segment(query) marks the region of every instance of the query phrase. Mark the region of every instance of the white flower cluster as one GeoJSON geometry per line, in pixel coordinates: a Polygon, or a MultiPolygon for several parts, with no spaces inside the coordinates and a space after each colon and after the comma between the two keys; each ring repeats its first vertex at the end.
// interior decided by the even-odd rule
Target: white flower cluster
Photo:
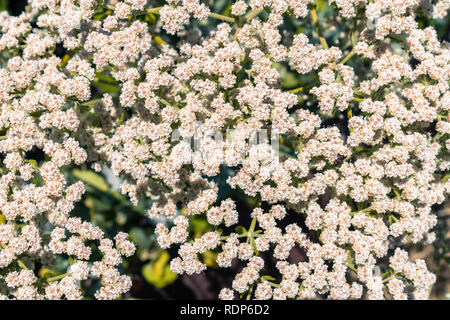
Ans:
{"type": "Polygon", "coordinates": [[[236,259],[247,264],[219,297],[232,300],[236,293],[258,299],[316,298],[343,299],[426,298],[435,279],[421,259],[410,263],[407,252],[400,247],[413,243],[433,241],[437,219],[431,206],[443,203],[450,192],[449,168],[450,132],[450,43],[440,41],[433,27],[420,29],[416,15],[418,11],[434,19],[447,17],[449,0],[438,1],[429,7],[421,1],[349,0],[270,0],[230,1],[231,17],[214,13],[212,1],[176,0],[161,1],[33,0],[18,18],[0,13],[0,104],[0,154],[4,155],[0,169],[0,272],[0,297],[22,299],[79,299],[83,296],[78,283],[92,276],[101,278],[103,286],[95,295],[99,299],[114,299],[131,288],[131,280],[116,269],[124,256],[131,256],[136,249],[123,232],[111,240],[95,225],[70,216],[85,190],[81,182],[70,184],[64,175],[64,167],[87,164],[97,171],[106,165],[122,180],[121,190],[135,205],[142,198],[153,200],[147,214],[152,218],[164,216],[172,223],[157,225],[155,232],[161,248],[178,247],[178,255],[169,264],[173,272],[192,274],[208,269],[201,255],[208,251],[217,253],[216,265],[228,269],[236,259]],[[236,172],[225,183],[256,200],[251,225],[234,232],[226,231],[239,225],[241,217],[233,198],[218,202],[219,185],[209,178],[220,175],[225,165],[236,172]],[[282,157],[275,167],[267,162],[272,150],[268,144],[250,145],[253,132],[268,127],[281,138],[293,152],[282,157]],[[69,256],[72,263],[64,275],[47,278],[44,285],[33,272],[35,263],[52,266],[56,255],[69,256]],[[302,88],[284,90],[280,65],[308,83],[302,88]],[[339,23],[351,36],[329,47],[327,28],[339,23]],[[206,20],[213,25],[206,37],[192,40],[196,30],[186,28],[194,20],[206,20]],[[195,237],[190,224],[195,216],[205,216],[211,231],[195,237]],[[226,148],[210,137],[215,131],[234,130],[234,140],[226,148]],[[291,19],[309,32],[281,31],[285,19],[291,19]],[[288,257],[295,246],[305,252],[306,261],[290,263],[288,257]],[[34,147],[43,151],[46,159],[38,163],[26,156],[34,147]],[[264,267],[267,260],[276,261],[277,275],[266,275],[264,267]],[[120,92],[102,93],[98,86],[103,80],[120,92]],[[102,261],[91,261],[93,241],[103,256],[102,261]],[[187,140],[197,138],[199,153],[193,152],[187,140]],[[54,54],[57,45],[68,52],[62,59],[54,54]],[[195,130],[197,122],[203,122],[203,134],[199,139],[195,130]],[[339,119],[340,126],[323,121],[334,116],[339,119]],[[325,4],[334,13],[330,16],[320,12],[325,4]],[[298,223],[285,223],[287,216],[296,216],[298,223]],[[172,139],[175,130],[180,133],[180,142],[172,139]]]}

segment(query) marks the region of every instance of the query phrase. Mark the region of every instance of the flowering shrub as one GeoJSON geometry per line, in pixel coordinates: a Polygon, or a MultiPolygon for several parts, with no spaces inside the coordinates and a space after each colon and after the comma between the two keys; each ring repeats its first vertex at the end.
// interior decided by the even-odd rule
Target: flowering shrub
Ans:
{"type": "Polygon", "coordinates": [[[422,22],[447,20],[450,1],[385,0],[254,0],[246,1],[154,0],[31,0],[23,13],[17,16],[0,13],[0,136],[0,297],[6,299],[83,299],[88,282],[99,278],[102,285],[93,295],[99,299],[115,299],[131,289],[132,279],[119,271],[123,258],[135,254],[135,245],[120,230],[113,238],[94,221],[83,220],[74,212],[88,186],[105,192],[99,174],[113,173],[122,193],[136,208],[144,203],[148,218],[158,222],[154,230],[160,248],[172,250],[171,273],[194,275],[210,267],[229,268],[238,260],[244,266],[218,295],[222,300],[242,297],[259,299],[314,298],[344,299],[427,298],[436,277],[421,259],[412,260],[405,249],[410,244],[434,242],[437,219],[433,206],[443,203],[449,193],[450,143],[450,45],[440,40],[434,27],[422,22]],[[252,206],[250,216],[237,205],[241,198],[252,206]],[[300,249],[304,258],[293,262],[290,255],[293,248],[300,249]],[[206,223],[200,232],[194,230],[193,224],[200,219],[206,223]],[[276,274],[266,274],[266,264],[275,264],[276,274]],[[223,197],[225,188],[235,190],[223,197]]]}

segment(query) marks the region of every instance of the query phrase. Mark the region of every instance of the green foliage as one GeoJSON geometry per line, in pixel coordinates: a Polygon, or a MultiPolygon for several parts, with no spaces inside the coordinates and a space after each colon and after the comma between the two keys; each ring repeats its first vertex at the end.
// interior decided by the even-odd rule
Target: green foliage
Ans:
{"type": "MultiPolygon", "coordinates": [[[[75,208],[75,213],[80,216],[89,215],[90,219],[109,233],[113,234],[119,229],[128,232],[132,241],[137,245],[138,254],[123,265],[128,273],[141,273],[150,287],[164,288],[174,283],[179,276],[172,272],[169,267],[170,254],[167,250],[160,251],[155,249],[157,245],[153,235],[155,222],[148,219],[145,215],[145,208],[149,208],[149,203],[141,203],[137,206],[133,206],[128,199],[113,188],[109,180],[103,176],[88,169],[73,169],[69,167],[65,173],[84,182],[88,187],[82,202],[75,208]]],[[[274,63],[274,67],[279,71],[283,89],[290,90],[301,87],[317,81],[317,74],[308,74],[301,77],[290,69],[287,64],[274,63]]],[[[96,99],[104,93],[108,93],[116,99],[121,89],[118,82],[112,77],[98,72],[95,79],[96,99]]],[[[436,262],[442,260],[448,265],[449,261],[448,253],[449,243],[440,239],[446,239],[447,229],[443,226],[439,225],[437,229],[438,240],[435,245],[436,262]]],[[[198,238],[205,233],[214,230],[208,223],[203,215],[190,219],[190,233],[194,238],[198,238]]],[[[437,31],[440,38],[448,37],[450,26],[450,20],[433,20],[424,18],[419,21],[422,28],[432,25],[437,31]]],[[[230,190],[226,189],[226,180],[228,176],[223,169],[216,182],[219,186],[219,199],[223,199],[229,196],[230,190]]],[[[211,1],[214,12],[230,15],[231,6],[229,1],[223,0],[211,1]]],[[[216,260],[217,253],[213,251],[207,251],[201,255],[201,260],[209,267],[217,267],[216,260]]],[[[299,22],[294,19],[286,18],[285,24],[280,28],[296,30],[296,33],[306,32],[299,22]]],[[[16,0],[0,0],[0,11],[16,9],[22,1],[16,0]]],[[[259,200],[240,194],[234,194],[244,206],[249,208],[255,206],[259,200]]],[[[282,154],[294,157],[293,147],[295,142],[286,141],[280,145],[282,154]]],[[[214,23],[204,23],[191,20],[192,26],[197,26],[205,35],[214,27],[214,23]]],[[[324,0],[316,0],[315,5],[320,12],[324,8],[323,14],[327,14],[332,10],[324,0]]],[[[150,24],[156,24],[157,16],[152,13],[138,18],[150,24]]],[[[337,35],[348,30],[339,30],[333,31],[325,30],[328,39],[338,39],[337,35]]],[[[42,267],[39,272],[40,277],[54,276],[53,271],[42,267]]],[[[89,111],[99,99],[79,105],[89,111]]],[[[252,231],[240,226],[234,230],[240,235],[244,235],[252,231]]],[[[35,169],[39,169],[39,163],[35,160],[27,160],[35,169]]],[[[126,112],[121,114],[119,124],[127,120],[126,112]]],[[[104,18],[105,13],[96,13],[94,17],[99,20],[104,18]]],[[[263,275],[262,280],[275,281],[273,277],[263,275]]],[[[55,270],[63,270],[68,266],[58,264],[55,270]]],[[[255,238],[251,235],[247,240],[254,246],[255,238]]],[[[70,52],[63,57],[63,64],[70,58],[70,52]]],[[[5,223],[5,218],[0,213],[0,224],[5,223]]],[[[171,36],[165,36],[164,40],[170,42],[171,36]]],[[[448,174],[443,178],[443,182],[447,181],[450,175],[448,174]]],[[[263,12],[261,16],[267,18],[267,13],[263,12]]],[[[93,112],[88,116],[96,116],[93,112]]],[[[450,295],[446,295],[446,299],[450,299],[450,295]]],[[[253,233],[256,238],[258,232],[253,233]]],[[[302,99],[299,93],[299,102],[302,99]]]]}
{"type": "Polygon", "coordinates": [[[195,238],[199,238],[202,235],[207,232],[212,231],[212,229],[211,225],[209,225],[206,219],[201,217],[195,217],[190,221],[191,223],[193,233],[195,238]]]}
{"type": "Polygon", "coordinates": [[[108,185],[102,176],[92,171],[88,170],[84,170],[74,169],[72,172],[73,175],[89,185],[92,186],[100,191],[105,192],[109,191],[109,187],[108,185]]]}
{"type": "Polygon", "coordinates": [[[4,11],[8,9],[8,2],[10,1],[6,0],[0,0],[0,11],[4,11]]]}
{"type": "Polygon", "coordinates": [[[172,272],[169,267],[168,263],[170,256],[167,251],[162,251],[156,261],[146,264],[142,269],[142,274],[146,280],[153,285],[160,288],[164,287],[172,283],[177,279],[178,275],[172,272]]]}

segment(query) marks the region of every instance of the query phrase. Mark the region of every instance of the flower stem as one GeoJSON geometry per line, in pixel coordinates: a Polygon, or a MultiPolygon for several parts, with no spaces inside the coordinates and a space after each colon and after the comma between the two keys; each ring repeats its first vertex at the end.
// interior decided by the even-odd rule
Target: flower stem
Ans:
{"type": "Polygon", "coordinates": [[[156,8],[147,9],[147,13],[159,14],[159,11],[163,8],[161,7],[154,7],[156,8]]]}
{"type": "Polygon", "coordinates": [[[280,286],[280,285],[267,280],[262,280],[267,283],[273,287],[279,288],[280,286]]]}
{"type": "Polygon", "coordinates": [[[219,14],[211,12],[210,14],[209,12],[209,17],[217,19],[228,22],[234,23],[235,21],[235,19],[234,18],[219,14]]]}
{"type": "Polygon", "coordinates": [[[153,35],[153,39],[157,45],[165,45],[167,44],[163,39],[156,35],[153,35]]]}
{"type": "Polygon", "coordinates": [[[347,56],[338,64],[345,64],[355,53],[357,41],[357,24],[355,19],[354,26],[354,31],[352,39],[352,49],[347,56]]]}
{"type": "Polygon", "coordinates": [[[357,269],[356,268],[353,264],[349,263],[345,263],[345,267],[346,266],[350,269],[356,273],[357,273],[357,269]]]}
{"type": "Polygon", "coordinates": [[[69,273],[62,273],[64,274],[60,274],[60,275],[48,278],[47,277],[47,282],[50,282],[59,280],[69,275],[69,273]]]}
{"type": "Polygon", "coordinates": [[[263,10],[264,9],[256,9],[252,11],[245,17],[247,22],[251,21],[253,18],[260,14],[263,10]]]}
{"type": "Polygon", "coordinates": [[[19,259],[18,258],[17,262],[20,267],[25,270],[29,270],[28,269],[24,263],[19,259]]]}
{"type": "Polygon", "coordinates": [[[353,48],[346,57],[343,57],[345,58],[338,63],[340,64],[345,64],[355,53],[355,49],[353,48]]]}
{"type": "Polygon", "coordinates": [[[329,48],[326,40],[324,36],[323,37],[323,32],[318,19],[317,12],[315,9],[313,9],[309,12],[311,12],[311,16],[315,26],[317,30],[319,35],[319,39],[322,46],[326,51],[329,48]]]}
{"type": "Polygon", "coordinates": [[[102,99],[94,99],[89,101],[79,104],[81,105],[79,106],[93,106],[102,101],[102,99]]]}
{"type": "Polygon", "coordinates": [[[299,87],[299,88],[292,89],[287,91],[289,93],[296,93],[303,92],[304,88],[303,87],[299,87]]]}
{"type": "MultiPolygon", "coordinates": [[[[352,112],[351,105],[349,104],[347,112],[348,118],[349,121],[352,117],[352,112]]],[[[353,128],[351,128],[349,130],[351,134],[353,132],[353,128]]]]}

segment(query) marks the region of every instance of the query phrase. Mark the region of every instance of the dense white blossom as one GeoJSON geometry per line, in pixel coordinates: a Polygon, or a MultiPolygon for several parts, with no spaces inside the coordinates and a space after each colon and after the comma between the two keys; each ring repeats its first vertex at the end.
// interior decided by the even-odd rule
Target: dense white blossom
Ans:
{"type": "Polygon", "coordinates": [[[0,74],[0,152],[4,157],[0,169],[0,270],[11,268],[0,280],[0,297],[16,299],[80,299],[84,296],[77,282],[98,276],[103,286],[94,294],[97,299],[114,299],[131,289],[131,278],[118,272],[123,257],[134,255],[135,247],[122,232],[110,240],[102,229],[70,214],[86,190],[82,182],[71,183],[63,173],[63,166],[87,165],[98,171],[106,165],[122,180],[121,190],[135,205],[143,198],[154,200],[147,211],[150,218],[165,217],[172,223],[159,223],[154,230],[161,248],[178,247],[178,256],[171,259],[170,269],[177,274],[201,273],[208,267],[199,257],[208,250],[217,252],[217,266],[228,269],[236,258],[245,266],[217,297],[228,300],[250,291],[256,299],[310,299],[321,295],[331,299],[395,299],[426,298],[435,279],[422,260],[410,261],[403,244],[432,241],[437,218],[431,206],[443,203],[450,191],[450,179],[443,179],[449,169],[450,45],[439,39],[433,27],[419,28],[416,11],[438,20],[448,16],[449,1],[443,0],[427,5],[417,0],[400,1],[330,0],[325,4],[334,8],[332,17],[323,17],[318,1],[274,0],[232,1],[230,16],[216,15],[205,0],[168,0],[161,8],[152,6],[153,1],[134,0],[114,1],[30,0],[26,11],[17,17],[0,12],[0,49],[3,53],[0,74]],[[242,224],[234,199],[218,200],[219,185],[210,178],[219,175],[225,164],[236,171],[225,183],[257,201],[244,232],[223,232],[242,224]],[[250,144],[253,132],[269,127],[291,145],[294,152],[271,164],[273,150],[269,144],[250,144]],[[72,258],[66,274],[49,278],[42,287],[33,271],[35,263],[46,264],[47,254],[72,258]],[[327,43],[326,20],[346,25],[349,36],[345,45],[327,43]],[[215,26],[208,35],[191,42],[184,27],[197,20],[207,20],[215,26]],[[287,90],[282,87],[280,65],[309,83],[302,88],[287,90]],[[92,90],[101,75],[109,77],[121,92],[99,96],[92,90]],[[287,16],[313,27],[309,33],[280,32],[280,27],[287,16]],[[202,214],[212,229],[197,238],[190,231],[192,217],[202,214]],[[278,281],[264,275],[264,257],[277,261],[278,281]],[[228,141],[226,148],[208,135],[233,129],[234,140],[228,141]],[[307,261],[288,263],[290,252],[296,246],[304,250],[307,261]],[[46,159],[38,163],[26,157],[33,147],[43,150],[46,159]],[[330,125],[323,120],[336,113],[343,125],[330,125]],[[285,216],[297,214],[299,223],[283,224],[285,216]],[[102,255],[100,262],[92,259],[92,242],[102,255]],[[63,59],[54,54],[56,44],[68,52],[63,59]],[[149,25],[141,16],[153,15],[159,23],[149,25]],[[163,40],[165,33],[180,40],[176,45],[163,40]],[[44,224],[51,224],[50,236],[41,234],[44,224]],[[387,258],[389,265],[378,274],[379,263],[387,258]],[[192,151],[189,141],[196,139],[198,149],[192,151]],[[317,239],[310,237],[310,231],[317,232],[317,239]],[[202,122],[200,137],[196,126],[202,122]],[[359,70],[369,64],[369,72],[359,70]],[[175,130],[181,139],[174,141],[175,130]]]}

